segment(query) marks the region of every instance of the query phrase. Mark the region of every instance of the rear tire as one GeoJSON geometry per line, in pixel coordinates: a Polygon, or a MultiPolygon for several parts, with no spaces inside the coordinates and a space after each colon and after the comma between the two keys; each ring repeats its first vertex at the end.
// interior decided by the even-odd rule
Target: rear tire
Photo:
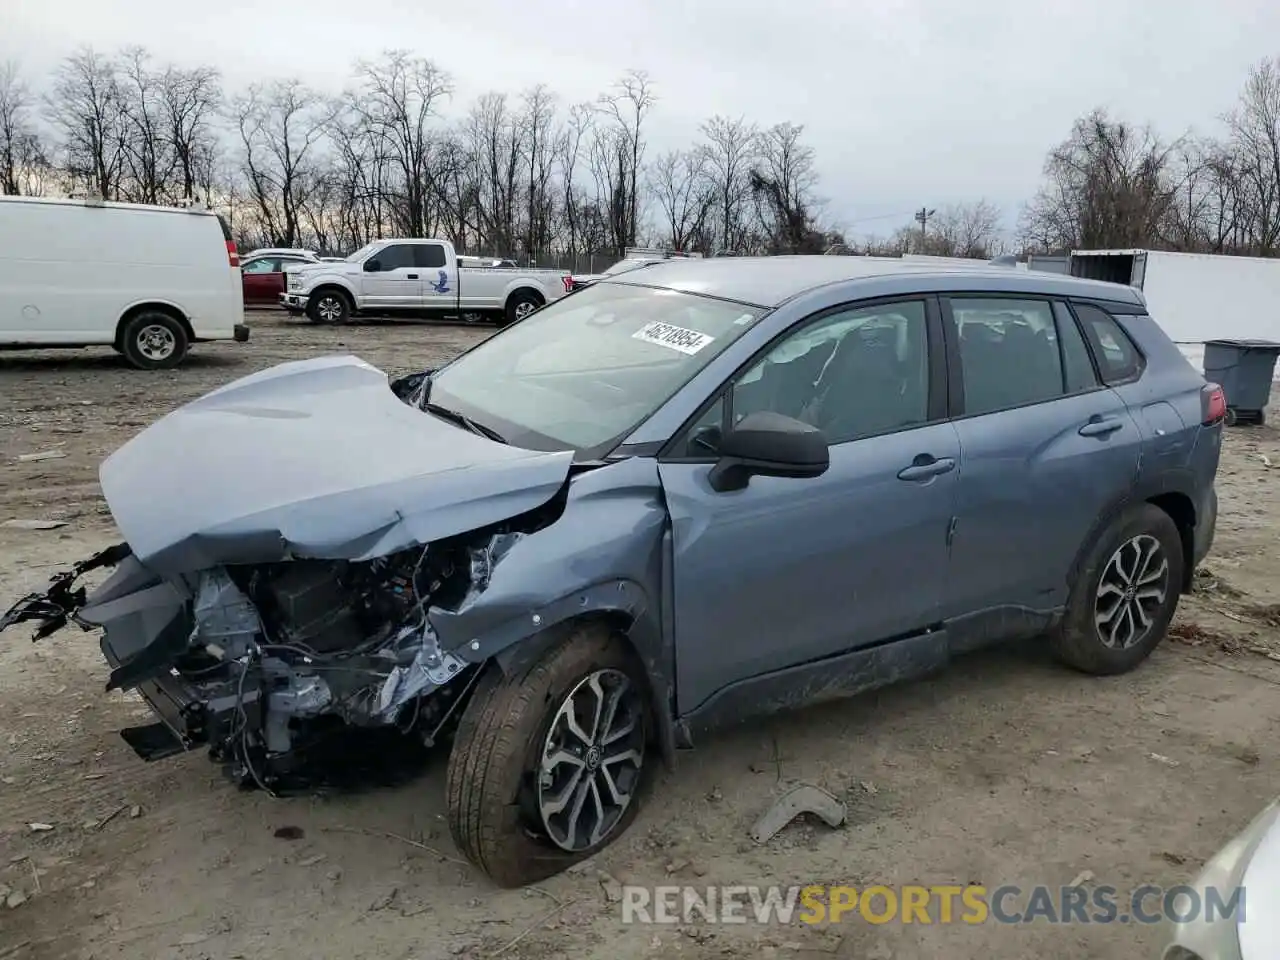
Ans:
{"type": "Polygon", "coordinates": [[[323,289],[310,297],[307,307],[307,316],[314,323],[342,325],[348,323],[353,312],[352,303],[344,293],[335,289],[323,289]]]}
{"type": "Polygon", "coordinates": [[[119,350],[134,368],[146,370],[169,369],[177,366],[184,360],[189,348],[189,339],[183,324],[171,315],[157,311],[148,311],[139,314],[128,321],[121,332],[119,350]]]}
{"type": "Polygon", "coordinates": [[[1062,623],[1049,635],[1055,656],[1074,669],[1097,675],[1116,675],[1137,668],[1165,636],[1179,600],[1185,562],[1182,541],[1176,525],[1166,512],[1151,504],[1141,503],[1127,509],[1088,552],[1071,593],[1062,623]]]}
{"type": "Polygon", "coordinates": [[[646,748],[650,722],[648,690],[643,670],[623,639],[601,624],[579,625],[524,671],[507,677],[495,663],[487,667],[458,725],[448,765],[446,790],[450,831],[459,850],[500,887],[516,887],[542,880],[597,852],[623,833],[635,817],[651,766],[646,748]],[[572,733],[571,712],[587,739],[572,733]]]}
{"type": "Polygon", "coordinates": [[[508,299],[503,316],[503,326],[507,326],[523,319],[542,306],[543,302],[534,292],[526,290],[516,292],[508,299]]]}

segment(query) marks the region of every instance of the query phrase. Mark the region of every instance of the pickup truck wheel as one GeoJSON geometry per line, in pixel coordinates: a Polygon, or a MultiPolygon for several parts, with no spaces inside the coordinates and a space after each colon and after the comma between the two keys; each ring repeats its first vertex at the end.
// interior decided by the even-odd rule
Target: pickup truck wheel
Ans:
{"type": "Polygon", "coordinates": [[[139,369],[167,369],[175,367],[185,358],[189,345],[189,339],[181,323],[175,318],[165,313],[148,311],[133,317],[125,326],[121,334],[120,351],[131,365],[139,369]]]}
{"type": "Polygon", "coordinates": [[[1132,670],[1145,660],[1166,634],[1179,599],[1185,561],[1181,538],[1175,523],[1163,509],[1144,502],[1130,508],[1118,518],[1087,554],[1069,599],[1063,621],[1050,635],[1051,645],[1058,659],[1080,671],[1100,675],[1114,675],[1132,670]]]}
{"type": "Polygon", "coordinates": [[[307,309],[308,316],[314,323],[339,324],[344,324],[348,322],[352,313],[352,307],[348,298],[342,293],[336,290],[323,290],[309,298],[307,309]]]}
{"type": "Polygon", "coordinates": [[[627,829],[636,814],[651,766],[646,764],[650,717],[645,676],[625,641],[601,624],[578,626],[525,671],[508,677],[492,663],[478,685],[461,719],[449,760],[446,786],[450,829],[458,848],[499,886],[522,886],[553,875],[600,850],[627,829]]]}
{"type": "Polygon", "coordinates": [[[543,305],[541,299],[531,291],[517,291],[508,299],[503,317],[503,325],[509,325],[525,318],[543,305]]]}

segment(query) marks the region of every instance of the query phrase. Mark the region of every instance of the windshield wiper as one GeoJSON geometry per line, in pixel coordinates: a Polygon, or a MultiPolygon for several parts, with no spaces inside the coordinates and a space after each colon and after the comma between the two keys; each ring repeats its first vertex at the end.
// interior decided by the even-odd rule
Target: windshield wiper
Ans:
{"type": "Polygon", "coordinates": [[[441,406],[431,402],[427,402],[424,409],[428,412],[452,421],[477,434],[500,443],[507,443],[506,439],[496,431],[475,421],[456,411],[441,406]]]}

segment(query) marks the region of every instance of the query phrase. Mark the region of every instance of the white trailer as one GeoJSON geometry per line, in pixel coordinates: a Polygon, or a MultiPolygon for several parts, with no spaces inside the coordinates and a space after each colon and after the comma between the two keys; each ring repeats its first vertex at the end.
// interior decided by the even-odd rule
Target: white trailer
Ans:
{"type": "Polygon", "coordinates": [[[1205,341],[1217,339],[1262,340],[1280,341],[1280,259],[1164,252],[1138,249],[1120,250],[1084,250],[1071,252],[1068,272],[1074,276],[1126,284],[1143,291],[1152,316],[1175,342],[1187,345],[1202,345],[1205,341]]]}

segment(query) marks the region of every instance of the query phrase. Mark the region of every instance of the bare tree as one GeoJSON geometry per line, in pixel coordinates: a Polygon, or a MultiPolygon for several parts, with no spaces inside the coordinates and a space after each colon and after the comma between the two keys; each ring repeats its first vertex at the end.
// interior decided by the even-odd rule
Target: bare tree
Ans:
{"type": "Polygon", "coordinates": [[[751,194],[755,198],[757,216],[763,235],[763,246],[772,253],[818,253],[827,246],[825,235],[818,229],[813,217],[816,201],[812,193],[817,181],[814,150],[802,142],[803,126],[781,122],[756,136],[755,162],[748,175],[751,194]]]}
{"type": "Polygon", "coordinates": [[[194,199],[203,190],[207,195],[212,186],[214,161],[219,149],[214,123],[222,102],[220,75],[216,69],[204,66],[182,69],[169,66],[161,77],[161,105],[164,134],[172,152],[177,195],[184,199],[194,199]]]}
{"type": "Polygon", "coordinates": [[[121,54],[117,69],[117,84],[122,120],[121,151],[124,170],[121,179],[121,198],[137,202],[157,204],[165,192],[176,163],[169,141],[164,135],[165,125],[162,79],[150,66],[150,55],[143,47],[129,47],[121,54]]]}
{"type": "Polygon", "coordinates": [[[112,61],[90,48],[83,48],[64,60],[55,71],[51,90],[47,98],[50,120],[61,135],[65,169],[73,184],[79,184],[107,199],[118,199],[124,167],[126,118],[115,67],[112,61]]]}
{"type": "Polygon", "coordinates": [[[283,80],[264,85],[254,85],[233,105],[233,115],[243,150],[243,173],[266,240],[285,246],[295,246],[299,240],[302,212],[316,183],[317,167],[315,152],[335,111],[318,94],[297,80],[283,80]]]}
{"type": "Polygon", "coordinates": [[[1180,186],[1171,177],[1170,155],[1177,144],[1167,144],[1148,128],[1139,128],[1110,118],[1105,110],[1098,109],[1074,122],[1070,137],[1050,153],[1045,165],[1045,183],[1023,213],[1021,231],[1025,242],[1052,250],[1138,246],[1158,236],[1180,186]]]}
{"type": "Polygon", "coordinates": [[[688,250],[706,239],[705,230],[714,200],[713,194],[706,176],[706,159],[703,152],[695,150],[669,152],[657,158],[650,171],[649,187],[662,211],[664,219],[665,242],[674,250],[688,250]]]}
{"type": "Polygon", "coordinates": [[[518,235],[517,216],[522,173],[520,143],[517,120],[510,109],[505,94],[490,93],[481,96],[473,106],[466,123],[480,239],[488,251],[509,255],[514,253],[518,235]]]}
{"type": "Polygon", "coordinates": [[[550,246],[552,240],[553,220],[556,208],[552,182],[558,138],[562,135],[556,128],[556,98],[546,86],[538,85],[525,92],[518,122],[524,163],[525,201],[523,243],[526,252],[531,256],[539,255],[550,246]]]}
{"type": "Polygon", "coordinates": [[[758,128],[741,117],[734,119],[716,115],[701,126],[705,141],[701,147],[707,167],[707,175],[714,193],[719,252],[739,252],[747,243],[749,229],[746,219],[747,205],[751,195],[749,173],[757,157],[759,144],[758,128]]]}
{"type": "Polygon", "coordinates": [[[999,208],[984,199],[969,203],[952,204],[942,208],[933,219],[933,232],[926,237],[932,242],[929,252],[944,256],[987,259],[1002,252],[1001,229],[1002,214],[999,208]]]}
{"type": "Polygon", "coordinates": [[[640,182],[645,151],[644,124],[657,101],[652,82],[644,71],[630,70],[618,81],[611,92],[600,97],[598,106],[606,121],[596,126],[592,154],[592,167],[600,191],[599,196],[606,208],[611,244],[619,256],[636,241],[641,217],[640,182]]]}
{"type": "Polygon", "coordinates": [[[34,192],[48,166],[48,158],[35,127],[33,112],[35,100],[28,86],[19,74],[17,64],[13,62],[0,63],[0,194],[15,195],[34,192]]]}
{"type": "Polygon", "coordinates": [[[1253,251],[1262,256],[1273,256],[1280,252],[1280,59],[1267,59],[1251,69],[1237,107],[1228,117],[1237,175],[1244,190],[1253,251]]]}
{"type": "Polygon", "coordinates": [[[406,50],[387,51],[377,62],[357,62],[358,85],[349,98],[350,105],[363,120],[370,133],[381,141],[383,159],[395,176],[382,185],[391,189],[389,211],[399,234],[417,237],[426,235],[434,225],[430,204],[435,194],[432,163],[433,149],[437,140],[435,124],[441,102],[451,94],[452,85],[448,74],[431,61],[411,56],[406,50]]]}

